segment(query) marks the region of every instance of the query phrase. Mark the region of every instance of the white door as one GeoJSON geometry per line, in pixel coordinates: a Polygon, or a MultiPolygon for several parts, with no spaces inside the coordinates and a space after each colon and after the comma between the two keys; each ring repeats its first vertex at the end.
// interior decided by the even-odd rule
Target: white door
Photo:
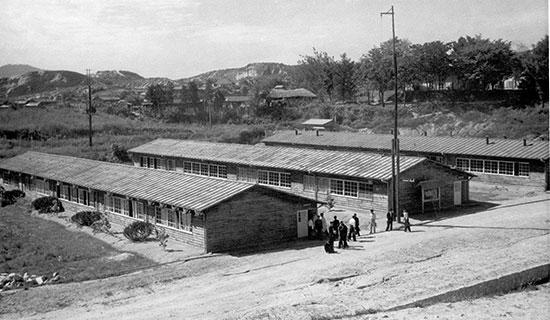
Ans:
{"type": "Polygon", "coordinates": [[[462,187],[462,182],[460,181],[455,181],[454,184],[454,206],[461,205],[462,187]]]}
{"type": "Polygon", "coordinates": [[[300,210],[298,211],[297,212],[297,236],[298,238],[307,237],[308,235],[308,210],[300,210]]]}

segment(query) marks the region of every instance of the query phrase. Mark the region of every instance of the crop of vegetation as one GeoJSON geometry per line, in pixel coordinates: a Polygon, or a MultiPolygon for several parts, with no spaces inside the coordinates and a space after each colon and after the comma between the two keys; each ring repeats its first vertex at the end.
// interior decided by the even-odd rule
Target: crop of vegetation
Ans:
{"type": "Polygon", "coordinates": [[[154,225],[148,222],[142,221],[134,221],[129,225],[125,227],[123,233],[125,237],[134,242],[140,242],[144,241],[152,234],[155,229],[154,225]]]}
{"type": "Polygon", "coordinates": [[[80,211],[75,214],[71,217],[71,221],[72,221],[80,226],[91,226],[94,222],[99,221],[102,217],[102,213],[97,211],[80,211]]]}
{"type": "Polygon", "coordinates": [[[64,212],[64,210],[63,206],[61,202],[58,198],[49,196],[44,196],[46,197],[41,197],[34,200],[31,202],[32,207],[40,213],[55,213],[64,212]]]}
{"type": "Polygon", "coordinates": [[[130,255],[125,259],[108,259],[122,253],[104,242],[85,233],[72,231],[60,224],[31,215],[28,211],[28,201],[23,201],[13,206],[2,208],[2,219],[0,219],[0,272],[14,272],[22,274],[26,272],[39,275],[57,272],[61,275],[61,282],[79,281],[100,278],[122,274],[134,269],[154,265],[155,263],[136,254],[130,255]]]}

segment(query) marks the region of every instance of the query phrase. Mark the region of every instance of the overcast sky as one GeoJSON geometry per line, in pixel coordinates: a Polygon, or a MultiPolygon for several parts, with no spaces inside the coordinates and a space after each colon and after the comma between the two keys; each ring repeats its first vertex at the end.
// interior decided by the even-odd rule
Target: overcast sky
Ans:
{"type": "Polygon", "coordinates": [[[65,69],[84,73],[86,69],[99,70],[118,69],[134,71],[146,77],[161,76],[177,79],[216,69],[240,67],[252,62],[278,62],[295,65],[302,55],[311,54],[314,47],[336,57],[345,52],[354,60],[381,42],[391,38],[391,16],[380,17],[380,12],[395,6],[396,35],[416,43],[438,40],[452,41],[461,36],[478,34],[493,39],[500,38],[530,47],[548,33],[548,0],[405,0],[401,1],[359,0],[222,0],[215,1],[199,0],[93,0],[88,1],[58,0],[0,0],[0,64],[28,64],[48,70],[65,69]]]}

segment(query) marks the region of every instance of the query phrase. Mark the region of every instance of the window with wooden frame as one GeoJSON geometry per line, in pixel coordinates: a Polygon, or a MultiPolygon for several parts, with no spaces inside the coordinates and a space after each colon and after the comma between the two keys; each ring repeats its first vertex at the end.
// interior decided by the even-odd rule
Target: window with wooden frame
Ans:
{"type": "Polygon", "coordinates": [[[71,199],[70,194],[71,196],[70,187],[71,186],[64,184],[62,184],[60,190],[60,198],[63,199],[70,201],[71,199]]]}
{"type": "Polygon", "coordinates": [[[468,171],[470,171],[470,161],[469,159],[461,158],[457,158],[456,161],[456,167],[461,170],[468,171]]]}
{"type": "Polygon", "coordinates": [[[527,177],[529,177],[530,169],[529,163],[524,163],[520,162],[519,164],[518,162],[518,176],[527,177]]]}
{"type": "Polygon", "coordinates": [[[79,204],[88,205],[88,190],[80,188],[78,190],[78,202],[79,204]]]}
{"type": "Polygon", "coordinates": [[[315,191],[316,184],[315,177],[310,175],[304,175],[303,178],[303,190],[306,191],[315,191]]]}
{"type": "Polygon", "coordinates": [[[512,162],[499,161],[498,164],[498,174],[503,175],[508,175],[513,176],[514,174],[514,163],[512,162]]]}
{"type": "Polygon", "coordinates": [[[176,170],[175,165],[175,161],[172,159],[167,159],[166,162],[166,170],[170,171],[174,171],[176,170]]]}

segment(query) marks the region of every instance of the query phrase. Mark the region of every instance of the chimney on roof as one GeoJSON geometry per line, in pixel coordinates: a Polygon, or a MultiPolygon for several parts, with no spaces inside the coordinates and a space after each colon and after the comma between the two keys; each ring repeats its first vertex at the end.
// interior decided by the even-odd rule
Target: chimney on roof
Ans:
{"type": "Polygon", "coordinates": [[[317,128],[316,132],[316,136],[319,136],[319,130],[317,128]]]}
{"type": "Polygon", "coordinates": [[[298,129],[295,129],[295,135],[299,135],[298,129]]]}
{"type": "Polygon", "coordinates": [[[489,138],[490,137],[486,136],[486,144],[489,145],[490,141],[489,143],[489,138]]]}
{"type": "Polygon", "coordinates": [[[507,136],[505,135],[502,137],[505,139],[507,139],[507,136]]]}
{"type": "Polygon", "coordinates": [[[527,139],[524,138],[523,141],[523,146],[527,146],[527,139]]]}
{"type": "Polygon", "coordinates": [[[427,136],[427,131],[423,131],[423,135],[426,136],[427,136]]]}

